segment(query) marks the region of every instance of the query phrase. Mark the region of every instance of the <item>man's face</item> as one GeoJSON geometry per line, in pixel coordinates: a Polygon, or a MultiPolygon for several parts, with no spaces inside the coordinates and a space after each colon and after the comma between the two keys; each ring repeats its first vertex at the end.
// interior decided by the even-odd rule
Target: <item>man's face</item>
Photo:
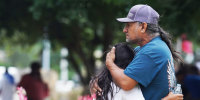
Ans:
{"type": "Polygon", "coordinates": [[[123,30],[123,31],[126,35],[126,41],[129,42],[134,43],[138,43],[141,39],[141,25],[137,22],[130,22],[126,23],[126,24],[123,30]]]}

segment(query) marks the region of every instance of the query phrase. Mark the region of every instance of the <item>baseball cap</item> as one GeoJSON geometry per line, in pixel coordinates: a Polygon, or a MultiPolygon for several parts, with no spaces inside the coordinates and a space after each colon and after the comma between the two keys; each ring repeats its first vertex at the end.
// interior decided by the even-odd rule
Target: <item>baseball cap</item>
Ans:
{"type": "Polygon", "coordinates": [[[147,5],[141,4],[140,4],[133,6],[129,11],[128,15],[126,16],[128,17],[122,18],[118,18],[116,19],[120,22],[137,22],[135,21],[141,22],[145,22],[151,24],[158,24],[159,16],[159,14],[151,7],[147,5]]]}

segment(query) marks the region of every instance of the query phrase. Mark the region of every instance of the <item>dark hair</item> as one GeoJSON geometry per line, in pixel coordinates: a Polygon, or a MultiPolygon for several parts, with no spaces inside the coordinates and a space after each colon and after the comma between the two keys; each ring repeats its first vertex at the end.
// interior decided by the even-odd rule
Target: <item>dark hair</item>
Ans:
{"type": "Polygon", "coordinates": [[[41,67],[40,63],[35,61],[36,62],[32,62],[31,65],[31,69],[34,71],[39,71],[39,70],[41,67]]]}
{"type": "MultiPolygon", "coordinates": [[[[116,44],[115,47],[116,48],[115,51],[115,61],[114,61],[116,65],[123,69],[125,69],[132,60],[134,58],[135,54],[133,49],[126,43],[118,43],[120,44],[116,44]]],[[[99,86],[102,90],[102,95],[100,96],[99,97],[96,93],[97,97],[97,100],[108,100],[108,93],[111,93],[111,100],[113,97],[113,89],[111,85],[111,82],[113,82],[112,77],[109,71],[105,66],[104,69],[92,80],[97,79],[98,79],[98,84],[99,86]]]]}
{"type": "Polygon", "coordinates": [[[178,55],[178,53],[173,47],[171,40],[172,39],[169,33],[163,30],[164,29],[159,26],[160,25],[154,24],[149,24],[148,22],[147,26],[147,30],[145,31],[149,34],[159,33],[162,40],[166,43],[172,54],[172,56],[174,59],[174,60],[178,62],[178,60],[182,61],[183,62],[182,58],[178,55]]]}
{"type": "Polygon", "coordinates": [[[31,65],[31,71],[30,75],[34,78],[40,81],[42,81],[41,75],[40,72],[41,64],[39,62],[35,61],[36,62],[32,62],[31,65]]]}

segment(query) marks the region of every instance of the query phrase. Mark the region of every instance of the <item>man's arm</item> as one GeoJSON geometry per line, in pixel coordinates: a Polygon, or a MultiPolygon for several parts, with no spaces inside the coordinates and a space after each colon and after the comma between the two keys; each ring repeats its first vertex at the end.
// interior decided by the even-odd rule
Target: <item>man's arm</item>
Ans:
{"type": "Polygon", "coordinates": [[[106,60],[106,65],[110,72],[112,76],[113,80],[118,86],[124,90],[129,90],[135,87],[138,83],[138,82],[124,74],[124,70],[120,68],[114,63],[115,57],[115,48],[114,46],[108,54],[107,53],[106,60]]]}

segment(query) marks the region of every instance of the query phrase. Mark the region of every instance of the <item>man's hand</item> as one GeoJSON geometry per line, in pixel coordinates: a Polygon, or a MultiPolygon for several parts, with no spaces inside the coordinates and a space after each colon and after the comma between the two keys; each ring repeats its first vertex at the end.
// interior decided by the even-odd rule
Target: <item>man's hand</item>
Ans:
{"type": "Polygon", "coordinates": [[[183,95],[181,94],[174,94],[171,92],[165,97],[161,99],[164,100],[183,100],[183,95]]]}
{"type": "Polygon", "coordinates": [[[106,65],[108,69],[110,69],[112,65],[113,63],[114,65],[115,55],[115,47],[113,47],[110,52],[107,53],[106,60],[106,65]]]}
{"type": "Polygon", "coordinates": [[[97,94],[100,95],[101,95],[102,90],[101,89],[98,84],[98,79],[94,79],[96,80],[91,80],[89,85],[90,89],[90,93],[93,94],[99,93],[97,94]]]}

